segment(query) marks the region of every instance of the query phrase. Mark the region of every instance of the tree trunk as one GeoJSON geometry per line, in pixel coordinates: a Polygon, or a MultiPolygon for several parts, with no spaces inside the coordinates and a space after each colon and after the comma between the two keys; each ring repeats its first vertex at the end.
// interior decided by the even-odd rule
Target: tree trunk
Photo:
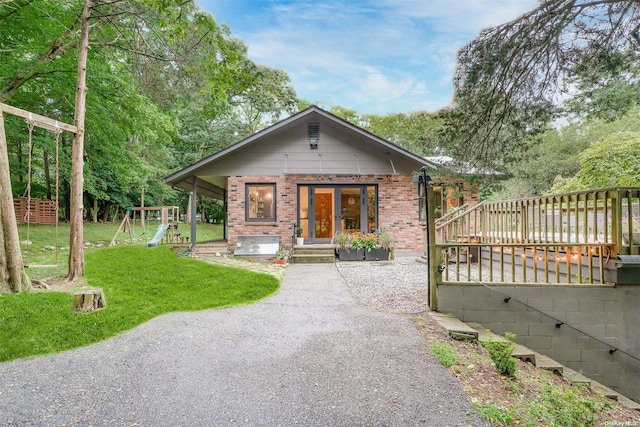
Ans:
{"type": "Polygon", "coordinates": [[[103,203],[103,207],[101,220],[104,224],[105,223],[108,221],[112,203],[110,201],[106,201],[103,203]]]}
{"type": "Polygon", "coordinates": [[[98,197],[93,197],[93,202],[92,217],[92,221],[93,223],[97,223],[98,222],[98,218],[99,202],[97,198],[98,197]]]}
{"type": "Polygon", "coordinates": [[[23,167],[23,159],[22,146],[22,142],[18,141],[17,146],[17,159],[19,168],[18,169],[19,173],[18,175],[18,179],[20,183],[24,182],[24,177],[22,173],[23,167]]]}
{"type": "Polygon", "coordinates": [[[192,197],[190,197],[188,198],[188,202],[187,211],[185,217],[185,223],[187,224],[191,224],[192,218],[191,219],[192,213],[191,205],[192,203],[192,197]]]}
{"type": "Polygon", "coordinates": [[[7,145],[4,124],[4,117],[0,109],[0,222],[2,231],[0,233],[0,242],[2,245],[0,248],[0,279],[1,279],[0,288],[16,292],[20,292],[30,287],[30,281],[25,271],[22,258],[17,225],[13,201],[12,189],[10,177],[7,145]]]}
{"type": "Polygon", "coordinates": [[[145,221],[146,217],[144,209],[145,206],[144,201],[145,192],[144,187],[143,187],[141,191],[141,199],[140,206],[142,209],[140,213],[141,223],[142,228],[145,228],[145,221]]]}
{"type": "Polygon", "coordinates": [[[45,148],[43,151],[43,160],[45,180],[46,199],[52,200],[52,189],[50,172],[48,151],[45,148]]]}
{"type": "Polygon", "coordinates": [[[70,248],[67,280],[74,281],[84,275],[83,230],[83,180],[84,128],[85,121],[87,60],[89,44],[89,31],[88,22],[90,15],[90,0],[85,0],[81,19],[82,23],[78,56],[77,83],[75,105],[74,124],[77,128],[77,132],[74,137],[71,161],[70,230],[70,248]]]}

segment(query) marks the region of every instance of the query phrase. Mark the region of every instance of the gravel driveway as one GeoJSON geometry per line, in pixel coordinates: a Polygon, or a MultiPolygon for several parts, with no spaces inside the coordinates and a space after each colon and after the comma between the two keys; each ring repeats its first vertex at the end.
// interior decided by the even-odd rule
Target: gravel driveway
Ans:
{"type": "MultiPolygon", "coordinates": [[[[409,278],[414,267],[425,269],[422,264],[396,264],[369,266],[369,272],[379,272],[368,280],[360,267],[325,265],[293,265],[288,268],[280,292],[256,304],[227,309],[171,314],[159,317],[119,336],[91,346],[55,355],[0,364],[0,426],[223,426],[232,425],[277,426],[305,425],[324,426],[439,426],[486,425],[473,412],[472,405],[458,384],[441,365],[426,353],[423,339],[410,321],[403,317],[370,309],[357,303],[373,306],[389,298],[401,301],[405,298],[388,291],[384,297],[373,297],[365,283],[388,273],[403,282],[393,268],[407,270],[405,278],[409,278]]],[[[390,311],[418,311],[422,306],[413,306],[406,301],[390,311]]]]}

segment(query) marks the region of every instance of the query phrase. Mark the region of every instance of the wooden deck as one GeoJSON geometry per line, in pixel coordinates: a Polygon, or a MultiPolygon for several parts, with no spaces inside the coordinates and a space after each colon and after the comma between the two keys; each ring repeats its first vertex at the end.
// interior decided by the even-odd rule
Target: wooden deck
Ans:
{"type": "Polygon", "coordinates": [[[480,281],[493,283],[588,284],[617,283],[617,270],[627,267],[634,269],[637,262],[633,258],[640,255],[640,188],[614,188],[515,200],[481,203],[437,224],[435,236],[429,244],[436,246],[436,262],[445,267],[442,283],[480,281]]]}

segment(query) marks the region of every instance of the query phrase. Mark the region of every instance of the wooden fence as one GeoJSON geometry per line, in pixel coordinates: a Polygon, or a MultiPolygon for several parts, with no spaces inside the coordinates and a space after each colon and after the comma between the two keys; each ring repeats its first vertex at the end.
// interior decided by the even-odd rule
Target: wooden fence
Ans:
{"type": "Polygon", "coordinates": [[[17,223],[24,224],[28,223],[33,224],[56,224],[56,210],[54,201],[39,199],[31,199],[29,205],[27,202],[27,198],[17,198],[13,200],[17,223]]]}

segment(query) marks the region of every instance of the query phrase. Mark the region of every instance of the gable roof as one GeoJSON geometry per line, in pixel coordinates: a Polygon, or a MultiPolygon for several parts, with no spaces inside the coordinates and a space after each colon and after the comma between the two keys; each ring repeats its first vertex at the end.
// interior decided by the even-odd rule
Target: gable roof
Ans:
{"type": "Polygon", "coordinates": [[[287,130],[303,122],[322,118],[343,131],[356,135],[372,149],[384,150],[388,154],[392,153],[418,170],[423,166],[433,169],[437,168],[437,164],[410,152],[353,124],[346,121],[316,106],[312,106],[240,141],[182,169],[164,178],[164,183],[185,188],[184,183],[189,182],[207,167],[228,157],[246,148],[270,135],[287,130]]]}

